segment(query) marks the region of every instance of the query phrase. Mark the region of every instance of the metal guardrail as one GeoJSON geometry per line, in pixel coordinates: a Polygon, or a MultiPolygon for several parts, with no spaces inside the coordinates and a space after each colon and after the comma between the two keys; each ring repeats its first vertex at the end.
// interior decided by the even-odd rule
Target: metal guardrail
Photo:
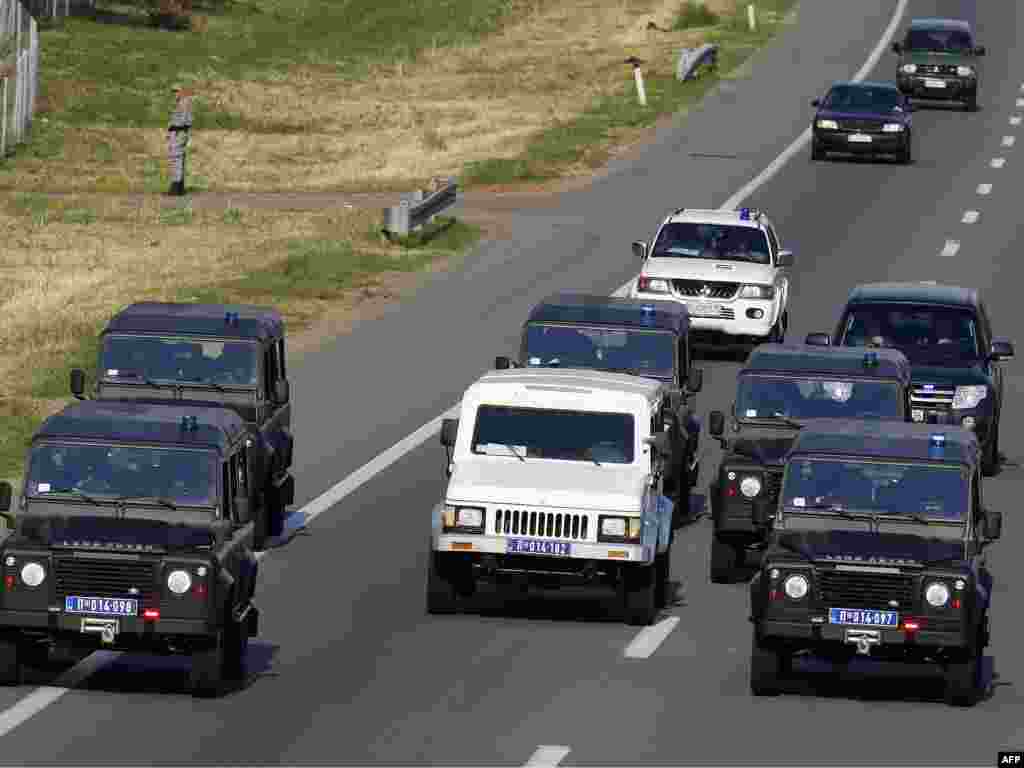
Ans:
{"type": "Polygon", "coordinates": [[[443,186],[428,195],[421,191],[417,191],[412,194],[412,200],[403,200],[397,205],[384,208],[384,231],[390,234],[403,236],[419,229],[424,225],[433,221],[434,217],[457,202],[457,182],[449,177],[443,186]]]}
{"type": "Polygon", "coordinates": [[[0,0],[0,158],[4,157],[14,146],[27,140],[34,114],[38,89],[39,49],[38,23],[27,7],[17,0],[0,0]]]}
{"type": "Polygon", "coordinates": [[[685,48],[681,51],[676,73],[677,79],[681,81],[691,80],[696,78],[698,70],[705,66],[716,68],[718,64],[717,59],[719,47],[717,44],[704,44],[697,48],[685,48]]]}

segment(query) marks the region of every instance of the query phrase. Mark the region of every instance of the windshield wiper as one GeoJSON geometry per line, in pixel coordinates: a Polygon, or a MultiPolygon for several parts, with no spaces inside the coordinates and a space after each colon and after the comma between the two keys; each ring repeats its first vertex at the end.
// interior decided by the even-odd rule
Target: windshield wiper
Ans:
{"type": "Polygon", "coordinates": [[[625,367],[607,367],[603,369],[609,372],[623,373],[638,376],[645,376],[644,372],[637,368],[625,367]]]}
{"type": "Polygon", "coordinates": [[[598,467],[602,466],[600,462],[593,456],[593,448],[588,448],[583,451],[585,457],[594,463],[598,467]]]}
{"type": "Polygon", "coordinates": [[[74,488],[57,488],[55,489],[51,489],[50,493],[56,492],[57,493],[64,493],[73,495],[86,501],[94,505],[101,505],[101,502],[94,497],[81,491],[81,490],[74,488]]]}
{"type": "Polygon", "coordinates": [[[522,462],[526,462],[525,456],[520,454],[515,448],[512,444],[497,444],[506,449],[514,456],[522,462]]]}
{"type": "Polygon", "coordinates": [[[153,501],[165,507],[173,510],[177,510],[178,506],[170,500],[164,497],[141,495],[121,495],[114,500],[118,502],[133,501],[153,501]]]}
{"type": "Polygon", "coordinates": [[[775,421],[777,421],[793,428],[801,429],[806,425],[802,422],[797,420],[784,415],[785,414],[776,414],[769,418],[775,421]]]}
{"type": "Polygon", "coordinates": [[[201,378],[198,377],[187,380],[194,383],[198,383],[209,386],[222,393],[226,392],[225,388],[211,379],[207,378],[201,378]]]}

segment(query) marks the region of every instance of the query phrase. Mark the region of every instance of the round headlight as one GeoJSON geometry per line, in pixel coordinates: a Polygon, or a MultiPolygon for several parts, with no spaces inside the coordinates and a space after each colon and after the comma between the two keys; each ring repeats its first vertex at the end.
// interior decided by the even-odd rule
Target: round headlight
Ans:
{"type": "Polygon", "coordinates": [[[168,576],[167,581],[167,585],[171,592],[180,595],[185,593],[190,589],[192,582],[190,575],[185,570],[174,570],[168,576]]]}
{"type": "Polygon", "coordinates": [[[45,570],[42,565],[36,562],[29,562],[22,567],[21,572],[21,579],[23,583],[30,587],[37,587],[44,581],[46,574],[45,570]]]}
{"type": "Polygon", "coordinates": [[[902,66],[902,71],[907,74],[914,74],[917,70],[917,66],[914,64],[906,64],[902,66]]]}
{"type": "Polygon", "coordinates": [[[747,476],[741,481],[740,488],[741,492],[745,497],[752,498],[758,495],[761,490],[761,482],[757,477],[751,476],[747,476]]]}
{"type": "Polygon", "coordinates": [[[801,599],[807,594],[809,587],[807,579],[801,575],[791,575],[784,581],[784,588],[786,595],[792,599],[801,599]]]}
{"type": "Polygon", "coordinates": [[[942,607],[948,602],[950,593],[948,588],[945,584],[937,582],[933,582],[926,588],[925,597],[928,603],[935,607],[942,607]]]}
{"type": "Polygon", "coordinates": [[[966,66],[957,66],[957,75],[961,77],[968,77],[973,75],[973,71],[970,67],[966,66]]]}

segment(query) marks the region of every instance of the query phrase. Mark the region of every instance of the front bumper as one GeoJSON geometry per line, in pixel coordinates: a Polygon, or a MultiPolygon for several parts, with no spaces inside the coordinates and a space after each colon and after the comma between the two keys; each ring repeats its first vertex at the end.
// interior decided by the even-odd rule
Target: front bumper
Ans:
{"type": "Polygon", "coordinates": [[[813,140],[819,149],[830,152],[836,152],[862,154],[895,154],[905,150],[908,140],[908,133],[904,131],[899,133],[878,133],[860,134],[870,136],[870,142],[856,142],[850,140],[850,136],[857,134],[852,131],[837,131],[814,129],[813,140]]]}
{"type": "Polygon", "coordinates": [[[763,338],[769,335],[783,309],[774,301],[756,299],[700,300],[682,297],[676,294],[652,293],[638,291],[634,285],[630,298],[673,301],[687,306],[690,313],[690,326],[692,330],[717,332],[732,336],[763,338]],[[705,315],[698,313],[706,311],[708,307],[716,310],[714,314],[705,315]]]}
{"type": "Polygon", "coordinates": [[[613,563],[630,563],[651,564],[654,558],[652,547],[646,545],[548,540],[536,540],[538,549],[536,554],[510,551],[509,541],[518,540],[514,537],[491,536],[460,533],[443,533],[434,537],[433,550],[440,552],[456,552],[468,555],[488,556],[488,562],[516,561],[516,570],[522,570],[521,562],[536,562],[537,571],[549,571],[554,563],[574,561],[613,563]],[[556,554],[542,551],[555,545],[568,545],[568,554],[556,554]]]}
{"type": "Polygon", "coordinates": [[[923,407],[911,403],[911,420],[916,423],[959,426],[972,430],[981,444],[987,443],[992,427],[992,418],[991,414],[980,409],[958,410],[923,407]],[[963,422],[964,418],[971,418],[975,420],[973,426],[965,426],[963,422]]]}
{"type": "Polygon", "coordinates": [[[926,623],[923,628],[911,632],[896,628],[879,628],[825,624],[814,624],[806,619],[762,619],[759,624],[761,637],[766,640],[780,641],[792,645],[822,650],[829,647],[835,649],[852,647],[851,643],[847,642],[847,630],[877,630],[879,643],[872,648],[872,653],[883,652],[887,649],[907,650],[920,649],[937,649],[960,650],[968,648],[970,644],[965,632],[958,625],[930,626],[926,623]]]}
{"type": "Polygon", "coordinates": [[[932,101],[966,100],[977,93],[977,78],[965,78],[957,76],[943,75],[923,75],[917,74],[911,75],[899,74],[897,81],[898,87],[903,93],[919,99],[932,101]],[[928,87],[928,81],[945,83],[942,87],[928,87]]]}
{"type": "Polygon", "coordinates": [[[40,635],[72,645],[102,648],[110,650],[165,650],[169,643],[194,644],[213,635],[216,629],[204,619],[161,618],[154,620],[146,620],[140,617],[97,617],[51,611],[0,610],[0,629],[21,631],[27,634],[40,635]],[[117,630],[113,642],[103,643],[98,632],[83,632],[83,622],[86,618],[93,622],[111,620],[117,621],[117,630]]]}

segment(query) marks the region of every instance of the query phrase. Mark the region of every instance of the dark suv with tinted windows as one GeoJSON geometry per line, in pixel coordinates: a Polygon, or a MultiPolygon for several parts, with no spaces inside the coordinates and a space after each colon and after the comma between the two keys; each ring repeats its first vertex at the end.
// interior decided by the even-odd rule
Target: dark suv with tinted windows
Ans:
{"type": "Polygon", "coordinates": [[[806,343],[852,347],[883,347],[899,349],[910,360],[912,381],[911,421],[935,424],[956,424],[975,431],[983,450],[983,469],[987,475],[995,474],[999,464],[999,427],[1003,402],[1003,373],[1001,363],[1015,356],[1013,344],[996,338],[986,309],[976,290],[928,282],[865,284],[855,287],[849,296],[833,335],[823,333],[809,334],[806,343]]]}
{"type": "Polygon", "coordinates": [[[960,101],[968,112],[976,110],[979,76],[977,59],[986,52],[984,47],[976,45],[969,23],[962,20],[938,18],[913,19],[903,40],[892,44],[893,51],[899,55],[896,82],[901,91],[912,97],[925,100],[960,101]]]}

